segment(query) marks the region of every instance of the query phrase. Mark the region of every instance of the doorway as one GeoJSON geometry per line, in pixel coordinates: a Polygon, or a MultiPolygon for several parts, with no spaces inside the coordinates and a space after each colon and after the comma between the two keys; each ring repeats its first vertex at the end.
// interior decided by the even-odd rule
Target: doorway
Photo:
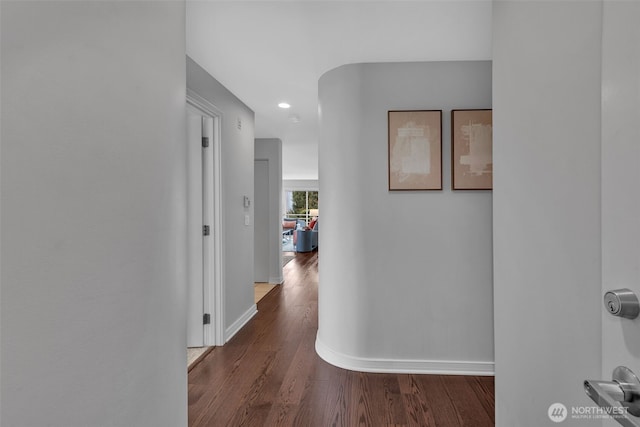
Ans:
{"type": "Polygon", "coordinates": [[[319,216],[318,203],[318,190],[293,190],[285,189],[284,209],[285,215],[283,219],[282,253],[283,251],[285,264],[293,258],[293,255],[296,251],[296,243],[295,229],[299,226],[303,228],[308,227],[313,228],[319,216]]]}
{"type": "Polygon", "coordinates": [[[201,352],[208,347],[224,344],[223,327],[224,306],[223,301],[223,266],[221,202],[220,133],[220,112],[211,104],[188,91],[187,100],[187,296],[187,346],[201,352]]]}

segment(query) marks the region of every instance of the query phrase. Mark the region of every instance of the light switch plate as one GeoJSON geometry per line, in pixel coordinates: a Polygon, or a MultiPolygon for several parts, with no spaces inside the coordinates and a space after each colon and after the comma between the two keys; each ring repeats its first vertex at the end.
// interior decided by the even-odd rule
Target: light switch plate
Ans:
{"type": "Polygon", "coordinates": [[[250,217],[247,213],[244,218],[244,224],[245,226],[249,226],[250,224],[250,217]]]}

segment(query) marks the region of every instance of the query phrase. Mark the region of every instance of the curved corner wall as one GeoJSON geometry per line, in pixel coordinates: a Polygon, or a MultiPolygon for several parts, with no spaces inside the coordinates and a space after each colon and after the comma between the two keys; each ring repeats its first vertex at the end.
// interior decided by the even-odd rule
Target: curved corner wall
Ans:
{"type": "Polygon", "coordinates": [[[322,220],[319,272],[319,328],[316,343],[317,353],[328,362],[344,368],[361,371],[478,374],[493,374],[492,207],[492,196],[490,191],[451,192],[450,179],[450,109],[491,108],[491,63],[487,61],[456,62],[361,64],[341,66],[324,74],[319,82],[320,119],[319,167],[322,220]],[[410,110],[443,109],[443,191],[417,192],[389,192],[387,166],[388,143],[387,110],[410,110]]]}

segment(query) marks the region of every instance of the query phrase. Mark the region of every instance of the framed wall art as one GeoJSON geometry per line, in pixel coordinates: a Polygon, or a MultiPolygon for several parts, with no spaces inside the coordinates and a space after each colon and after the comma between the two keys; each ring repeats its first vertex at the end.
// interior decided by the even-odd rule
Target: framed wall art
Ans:
{"type": "Polygon", "coordinates": [[[388,161],[389,191],[436,190],[442,190],[442,110],[412,110],[410,111],[388,111],[388,161]]]}
{"type": "Polygon", "coordinates": [[[493,166],[492,155],[492,109],[480,110],[453,110],[451,115],[452,131],[452,190],[491,190],[493,166]]]}

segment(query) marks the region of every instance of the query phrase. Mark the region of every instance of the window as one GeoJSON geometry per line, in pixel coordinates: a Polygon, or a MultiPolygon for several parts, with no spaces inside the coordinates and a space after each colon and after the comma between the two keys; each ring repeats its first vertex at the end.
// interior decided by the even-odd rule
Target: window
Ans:
{"type": "Polygon", "coordinates": [[[313,215],[309,214],[311,209],[318,209],[318,191],[286,191],[286,216],[289,218],[304,219],[308,225],[313,215]]]}

